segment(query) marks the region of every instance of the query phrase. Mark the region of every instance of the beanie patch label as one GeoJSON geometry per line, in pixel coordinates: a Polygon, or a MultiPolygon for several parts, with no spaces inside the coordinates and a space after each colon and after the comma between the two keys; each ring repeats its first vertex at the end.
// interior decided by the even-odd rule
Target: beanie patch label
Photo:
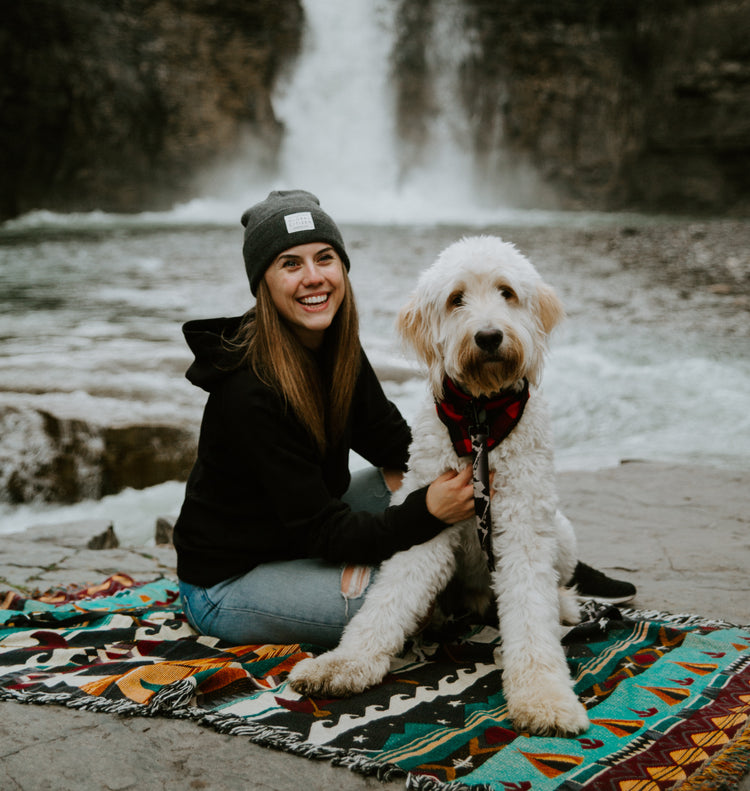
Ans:
{"type": "Polygon", "coordinates": [[[284,218],[288,233],[293,233],[308,230],[314,230],[315,226],[312,215],[308,210],[287,215],[284,218]]]}

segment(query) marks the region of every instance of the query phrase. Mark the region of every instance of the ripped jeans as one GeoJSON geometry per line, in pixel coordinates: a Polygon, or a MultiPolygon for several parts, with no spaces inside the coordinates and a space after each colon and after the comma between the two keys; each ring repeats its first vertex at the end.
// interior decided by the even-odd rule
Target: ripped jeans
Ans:
{"type": "MultiPolygon", "coordinates": [[[[335,646],[348,622],[360,608],[367,588],[374,579],[377,568],[365,566],[342,566],[308,558],[262,564],[245,574],[221,582],[209,588],[204,588],[179,581],[182,603],[189,623],[200,633],[217,637],[235,644],[285,644],[306,642],[325,647],[335,646]]],[[[349,489],[342,498],[354,511],[383,512],[390,502],[390,493],[379,469],[370,468],[353,473],[349,489]]]]}

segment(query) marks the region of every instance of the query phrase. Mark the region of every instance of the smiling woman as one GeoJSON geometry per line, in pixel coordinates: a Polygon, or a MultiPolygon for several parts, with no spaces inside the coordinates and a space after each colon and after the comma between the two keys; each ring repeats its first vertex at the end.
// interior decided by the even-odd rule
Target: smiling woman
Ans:
{"type": "Polygon", "coordinates": [[[291,327],[303,345],[311,349],[319,349],[322,343],[325,331],[329,328],[343,300],[345,291],[343,263],[333,247],[324,243],[310,243],[293,247],[279,255],[267,270],[264,279],[275,307],[291,327]]]}
{"type": "Polygon", "coordinates": [[[472,515],[474,507],[470,471],[447,473],[410,495],[398,506],[388,506],[391,490],[398,487],[407,461],[411,432],[395,406],[387,399],[360,344],[356,306],[348,275],[349,260],[339,229],[310,193],[299,190],[273,193],[244,213],[243,257],[256,304],[242,318],[189,321],[183,329],[196,358],[187,379],[209,392],[202,423],[198,451],[174,534],[181,593],[188,618],[199,631],[231,641],[336,644],[344,626],[357,610],[379,562],[396,552],[434,537],[448,525],[472,515]],[[352,449],[373,466],[351,477],[348,463],[352,449]],[[354,593],[346,581],[354,575],[363,581],[354,593]]]}

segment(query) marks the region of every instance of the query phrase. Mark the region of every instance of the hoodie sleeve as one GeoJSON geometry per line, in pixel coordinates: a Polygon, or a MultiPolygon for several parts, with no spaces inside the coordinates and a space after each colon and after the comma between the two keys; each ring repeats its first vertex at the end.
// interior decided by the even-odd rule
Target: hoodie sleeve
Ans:
{"type": "MultiPolygon", "coordinates": [[[[265,388],[227,387],[224,392],[222,409],[225,415],[234,415],[232,436],[235,452],[242,461],[242,466],[258,478],[248,486],[264,500],[257,511],[272,508],[273,522],[278,525],[277,536],[258,535],[258,544],[273,544],[289,553],[322,558],[332,562],[376,563],[396,552],[430,539],[446,527],[445,523],[430,514],[426,506],[426,489],[415,491],[401,505],[389,507],[381,514],[352,511],[350,507],[328,491],[319,452],[297,419],[286,411],[272,392],[265,388]]],[[[237,377],[233,382],[240,383],[248,379],[237,377]]]]}

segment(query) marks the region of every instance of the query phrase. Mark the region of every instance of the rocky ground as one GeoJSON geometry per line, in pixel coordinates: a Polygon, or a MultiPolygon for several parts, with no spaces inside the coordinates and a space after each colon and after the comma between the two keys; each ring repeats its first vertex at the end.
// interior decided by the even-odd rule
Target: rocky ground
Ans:
{"type": "MultiPolygon", "coordinates": [[[[596,472],[565,472],[558,477],[563,506],[576,527],[581,558],[613,576],[631,580],[639,589],[633,606],[650,610],[695,613],[746,625],[750,618],[750,472],[635,462],[596,472]]],[[[376,789],[404,789],[403,782],[382,783],[318,762],[259,747],[240,737],[224,736],[189,723],[160,719],[123,718],[62,708],[0,702],[0,787],[5,791],[98,791],[102,789],[226,789],[249,788],[265,791],[296,791],[301,788],[376,789]]],[[[35,529],[3,537],[3,555],[0,564],[0,590],[15,590],[22,593],[100,581],[115,572],[124,572],[141,581],[174,574],[175,554],[170,544],[135,547],[114,546],[117,536],[106,521],[35,529]]],[[[169,539],[168,524],[159,524],[159,540],[169,539]]],[[[749,777],[738,788],[750,791],[749,777]]]]}

